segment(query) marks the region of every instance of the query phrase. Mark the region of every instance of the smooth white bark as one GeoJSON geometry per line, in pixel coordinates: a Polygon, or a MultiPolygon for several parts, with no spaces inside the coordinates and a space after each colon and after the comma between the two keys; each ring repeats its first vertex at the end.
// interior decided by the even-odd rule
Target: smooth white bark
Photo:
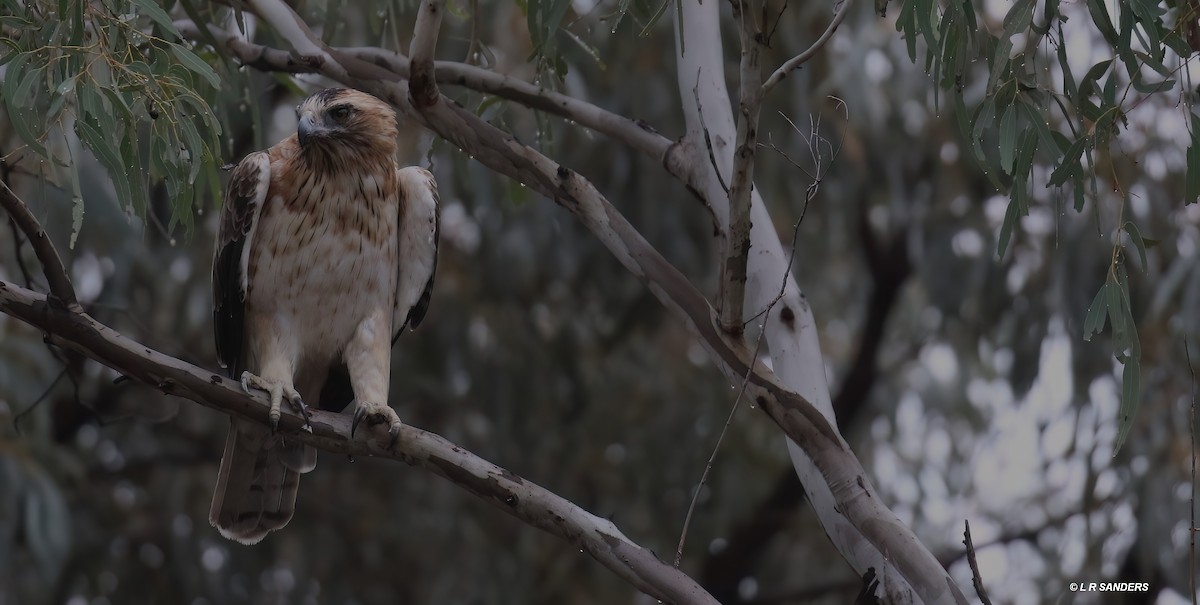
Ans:
{"type": "MultiPolygon", "coordinates": [[[[771,304],[784,285],[784,292],[765,319],[763,328],[774,372],[781,382],[815,406],[832,426],[836,426],[816,325],[812,311],[791,274],[787,272],[789,259],[757,188],[752,193],[751,251],[748,259],[745,316],[751,317],[771,304]]],[[[727,237],[729,226],[729,199],[721,183],[728,183],[734,162],[735,120],[723,70],[725,62],[720,33],[720,2],[684,0],[677,31],[678,84],[686,117],[687,135],[694,149],[705,150],[705,129],[711,142],[716,168],[723,172],[719,179],[707,158],[694,158],[693,165],[708,167],[707,177],[701,178],[708,203],[721,225],[721,234],[727,237]]],[[[911,578],[900,572],[887,553],[879,552],[877,538],[867,535],[848,520],[847,512],[836,504],[868,498],[877,493],[866,478],[853,484],[836,484],[837,495],[830,486],[829,479],[795,442],[788,438],[788,449],[794,466],[824,530],[837,549],[860,575],[874,566],[887,602],[954,602],[961,592],[927,584],[920,591],[913,585],[939,581],[935,578],[911,578]]],[[[891,511],[881,506],[865,513],[888,527],[907,530],[891,511]]],[[[924,556],[928,553],[891,553],[897,557],[924,556]]],[[[798,259],[793,268],[802,271],[808,259],[798,259]]]]}

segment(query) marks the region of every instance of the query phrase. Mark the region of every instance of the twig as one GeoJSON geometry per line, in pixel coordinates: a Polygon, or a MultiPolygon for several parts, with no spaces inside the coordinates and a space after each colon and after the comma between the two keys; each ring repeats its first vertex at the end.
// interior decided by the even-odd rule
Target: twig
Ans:
{"type": "Polygon", "coordinates": [[[4,182],[0,180],[0,204],[25,235],[42,265],[49,289],[55,303],[74,311],[81,311],[72,283],[58,254],[47,234],[29,208],[4,182]]]}
{"type": "Polygon", "coordinates": [[[1185,336],[1184,343],[1185,357],[1191,378],[1191,395],[1189,425],[1190,429],[1191,451],[1191,480],[1190,515],[1189,568],[1194,571],[1190,576],[1190,592],[1193,605],[1197,604],[1196,568],[1196,533],[1200,530],[1197,526],[1195,513],[1196,507],[1197,446],[1196,427],[1196,375],[1190,356],[1190,350],[1185,336]]]}
{"type": "MultiPolygon", "coordinates": [[[[788,7],[788,0],[784,0],[783,4],[775,19],[775,23],[765,37],[764,44],[765,46],[770,47],[772,41],[775,33],[777,30],[788,7]]],[[[764,5],[764,11],[765,9],[765,3],[764,5]]]]}
{"type": "MultiPolygon", "coordinates": [[[[697,75],[697,84],[693,88],[693,92],[697,106],[697,111],[700,117],[700,121],[710,165],[717,179],[720,186],[728,197],[729,189],[724,180],[719,164],[716,159],[711,136],[703,117],[703,109],[698,90],[699,82],[699,72],[697,75]]],[[[710,210],[712,205],[708,204],[710,210]]]]}
{"type": "MultiPolygon", "coordinates": [[[[740,403],[744,397],[750,376],[751,368],[743,378],[739,391],[731,408],[726,421],[720,433],[694,492],[687,510],[677,547],[674,562],[674,567],[678,568],[682,562],[683,551],[691,520],[700,494],[706,482],[724,438],[733,421],[735,415],[740,403]]],[[[759,333],[751,366],[758,361],[763,341],[763,332],[759,333]]]]}
{"type": "Polygon", "coordinates": [[[843,21],[853,0],[837,0],[840,4],[840,8],[836,8],[835,15],[821,36],[805,51],[791,58],[773,72],[762,86],[762,93],[765,95],[787,76],[792,71],[800,67],[814,56],[823,48],[843,21]]]}
{"type": "MultiPolygon", "coordinates": [[[[785,115],[783,116],[807,142],[814,159],[814,173],[810,174],[807,170],[794,161],[784,152],[780,150],[771,143],[770,147],[782,155],[791,163],[813,180],[806,188],[806,193],[801,212],[793,228],[788,261],[779,292],[765,307],[746,320],[743,327],[769,312],[772,308],[786,294],[787,276],[790,275],[795,256],[795,251],[798,242],[799,228],[805,216],[810,203],[815,198],[820,186],[832,163],[840,154],[844,141],[844,133],[836,149],[825,139],[819,136],[820,120],[818,119],[814,125],[811,135],[807,137],[796,128],[793,122],[785,115]],[[820,145],[823,140],[830,149],[830,158],[827,166],[823,160],[824,156],[820,151],[820,145]]],[[[845,103],[837,99],[844,109],[845,103]]]]}
{"type": "Polygon", "coordinates": [[[966,554],[969,566],[972,572],[973,584],[977,594],[984,605],[992,605],[983,583],[978,565],[976,559],[975,551],[970,532],[969,521],[965,520],[964,543],[966,550],[966,554]]]}
{"type": "MultiPolygon", "coordinates": [[[[591,514],[559,496],[507,470],[490,463],[435,434],[405,425],[394,447],[386,448],[386,435],[349,437],[350,419],[347,415],[311,410],[311,434],[302,430],[304,419],[289,411],[283,415],[279,428],[300,441],[327,452],[358,457],[376,456],[401,461],[433,472],[526,523],[552,533],[593,556],[646,594],[674,603],[715,603],[696,583],[628,539],[611,522],[591,514]]],[[[49,305],[45,296],[11,283],[0,281],[0,311],[48,332],[54,344],[78,352],[144,384],[222,412],[266,424],[269,406],[264,395],[245,393],[237,382],[154,350],[121,335],[82,312],[72,312],[49,305]]]]}

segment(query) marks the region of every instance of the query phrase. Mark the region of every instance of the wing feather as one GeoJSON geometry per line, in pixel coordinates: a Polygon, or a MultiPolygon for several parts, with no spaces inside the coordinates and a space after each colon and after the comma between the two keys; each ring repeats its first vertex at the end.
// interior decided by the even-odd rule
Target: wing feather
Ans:
{"type": "Polygon", "coordinates": [[[226,189],[217,240],[213,269],[214,324],[218,357],[222,366],[228,368],[230,375],[236,377],[245,369],[243,354],[245,300],[248,289],[248,266],[251,247],[262,208],[267,195],[271,178],[270,160],[267,152],[255,152],[243,158],[234,169],[226,189]]]}
{"type": "Polygon", "coordinates": [[[437,261],[439,237],[439,204],[437,186],[433,176],[428,170],[417,167],[408,167],[396,171],[402,198],[399,231],[398,277],[397,290],[393,312],[394,340],[406,329],[414,329],[420,324],[428,309],[432,292],[437,261]]]}

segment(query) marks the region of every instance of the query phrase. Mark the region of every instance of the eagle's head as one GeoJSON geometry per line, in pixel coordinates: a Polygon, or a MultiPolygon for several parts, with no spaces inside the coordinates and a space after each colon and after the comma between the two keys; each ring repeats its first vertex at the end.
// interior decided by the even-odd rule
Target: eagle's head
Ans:
{"type": "Polygon", "coordinates": [[[349,160],[375,154],[391,159],[396,151],[397,124],[395,112],[388,104],[369,94],[352,89],[330,88],[315,93],[304,100],[297,108],[298,123],[297,138],[303,153],[326,158],[342,158],[349,160]]]}

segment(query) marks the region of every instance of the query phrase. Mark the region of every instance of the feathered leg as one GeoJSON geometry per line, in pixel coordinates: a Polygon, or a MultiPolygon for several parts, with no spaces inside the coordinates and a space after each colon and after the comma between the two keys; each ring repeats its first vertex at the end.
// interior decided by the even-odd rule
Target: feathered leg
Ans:
{"type": "Polygon", "coordinates": [[[362,420],[366,420],[368,425],[387,424],[390,436],[388,446],[392,446],[398,437],[402,424],[396,413],[388,404],[388,394],[390,375],[391,335],[391,313],[378,310],[359,324],[345,350],[344,356],[355,396],[356,406],[351,427],[352,437],[362,420]]]}

